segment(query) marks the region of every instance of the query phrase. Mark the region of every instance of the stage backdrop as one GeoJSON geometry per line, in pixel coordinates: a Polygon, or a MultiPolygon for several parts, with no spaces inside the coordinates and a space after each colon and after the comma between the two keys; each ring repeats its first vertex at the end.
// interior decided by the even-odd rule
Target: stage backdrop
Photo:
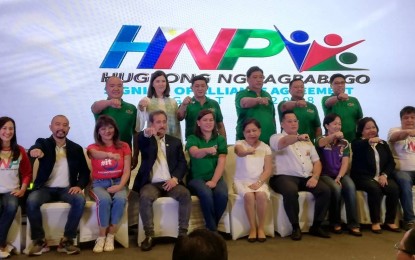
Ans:
{"type": "Polygon", "coordinates": [[[164,1],[158,0],[131,1],[5,0],[0,2],[0,96],[0,116],[6,115],[16,119],[18,142],[27,148],[39,137],[50,136],[49,126],[51,118],[58,113],[69,117],[71,127],[69,138],[85,146],[93,142],[94,119],[90,109],[92,102],[105,98],[104,83],[106,77],[117,74],[125,81],[124,100],[136,105],[146,94],[150,73],[160,69],[165,71],[171,84],[171,95],[180,103],[186,95],[192,96],[189,80],[194,74],[205,74],[209,79],[209,97],[217,100],[221,105],[229,144],[234,143],[236,115],[234,101],[236,91],[246,87],[245,72],[251,66],[261,66],[266,78],[264,88],[271,93],[275,105],[282,100],[289,98],[288,83],[293,77],[302,77],[306,83],[306,99],[317,105],[322,120],[321,98],[332,93],[327,79],[334,73],[340,72],[347,75],[347,93],[359,99],[365,116],[372,116],[378,121],[381,138],[386,138],[388,129],[399,124],[399,111],[405,105],[414,105],[413,76],[414,45],[413,20],[415,2],[411,0],[285,1],[212,0],[208,1],[164,1]]]}

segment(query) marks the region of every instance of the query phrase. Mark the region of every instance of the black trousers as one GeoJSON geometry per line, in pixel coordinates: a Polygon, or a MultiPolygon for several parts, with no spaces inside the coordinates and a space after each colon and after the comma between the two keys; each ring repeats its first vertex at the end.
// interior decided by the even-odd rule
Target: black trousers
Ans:
{"type": "Polygon", "coordinates": [[[289,219],[293,227],[298,226],[299,222],[299,214],[298,191],[307,191],[312,193],[315,198],[314,221],[314,225],[320,225],[324,220],[327,214],[328,209],[330,202],[330,189],[323,181],[319,181],[315,188],[310,188],[306,187],[306,183],[310,177],[306,178],[284,175],[275,175],[270,178],[269,184],[271,188],[276,192],[281,194],[283,196],[283,200],[284,208],[289,219]]]}
{"type": "Polygon", "coordinates": [[[371,178],[358,178],[354,179],[356,188],[357,190],[361,190],[367,192],[368,198],[368,203],[371,221],[373,223],[381,223],[381,203],[384,195],[386,195],[386,206],[385,223],[390,224],[394,223],[397,211],[397,208],[399,200],[399,188],[396,182],[392,178],[387,178],[388,184],[387,186],[383,187],[375,180],[371,178]]]}

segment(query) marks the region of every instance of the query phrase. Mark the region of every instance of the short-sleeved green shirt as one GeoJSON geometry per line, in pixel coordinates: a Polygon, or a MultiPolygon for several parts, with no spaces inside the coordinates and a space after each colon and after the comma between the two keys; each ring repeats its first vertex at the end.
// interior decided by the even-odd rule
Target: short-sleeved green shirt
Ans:
{"type": "Polygon", "coordinates": [[[96,120],[100,115],[109,115],[115,120],[120,132],[120,140],[125,142],[129,144],[130,148],[132,148],[132,138],[135,131],[137,114],[137,108],[133,105],[122,100],[121,101],[121,108],[117,109],[110,106],[106,108],[99,113],[94,115],[96,120]]]}
{"type": "Polygon", "coordinates": [[[198,137],[194,135],[191,135],[187,138],[186,149],[188,151],[191,147],[195,146],[199,148],[207,148],[217,146],[217,153],[214,155],[207,155],[202,158],[195,158],[190,155],[190,179],[201,179],[207,181],[211,180],[214,174],[217,165],[218,159],[220,154],[227,154],[227,145],[226,141],[224,137],[220,135],[207,141],[198,137]]]}
{"type": "Polygon", "coordinates": [[[220,107],[217,101],[214,100],[207,97],[205,102],[203,105],[193,97],[191,103],[187,106],[186,111],[186,117],[185,115],[186,124],[185,135],[186,139],[191,135],[193,135],[195,131],[196,123],[198,115],[201,110],[208,109],[214,112],[216,123],[223,122],[223,115],[222,115],[220,107]]]}
{"type": "Polygon", "coordinates": [[[236,94],[235,101],[236,110],[238,119],[237,118],[236,135],[236,140],[242,140],[244,139],[242,126],[245,120],[252,118],[258,120],[261,126],[261,135],[259,139],[265,143],[269,145],[269,140],[272,135],[276,133],[276,129],[275,108],[271,97],[269,93],[263,90],[262,89],[259,96],[253,91],[248,88],[240,91],[236,94]],[[240,103],[242,98],[246,97],[250,97],[254,98],[259,97],[267,97],[269,100],[267,105],[257,105],[253,107],[249,108],[242,108],[240,103]]]}
{"type": "Polygon", "coordinates": [[[344,101],[339,101],[335,103],[332,107],[328,108],[325,104],[327,99],[331,97],[336,96],[334,94],[330,96],[324,96],[322,99],[322,105],[325,116],[331,113],[335,113],[339,115],[341,119],[342,123],[342,127],[341,131],[343,132],[345,139],[351,142],[355,139],[356,129],[357,122],[363,117],[362,109],[358,100],[354,97],[349,96],[349,99],[344,101]]]}
{"type": "MultiPolygon", "coordinates": [[[[298,134],[308,134],[313,143],[315,142],[315,138],[316,128],[321,127],[321,123],[318,112],[317,107],[313,104],[309,102],[305,102],[307,103],[307,107],[294,107],[293,111],[299,121],[299,125],[298,134]]],[[[282,105],[288,101],[283,101],[278,104],[278,109],[279,119],[280,123],[282,119],[282,105]]]]}

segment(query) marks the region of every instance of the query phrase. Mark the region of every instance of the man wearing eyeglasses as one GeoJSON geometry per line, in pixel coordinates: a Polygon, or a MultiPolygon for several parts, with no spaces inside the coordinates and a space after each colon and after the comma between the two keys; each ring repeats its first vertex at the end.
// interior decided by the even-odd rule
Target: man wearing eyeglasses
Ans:
{"type": "Polygon", "coordinates": [[[401,241],[395,244],[395,249],[399,250],[398,251],[396,256],[396,260],[411,260],[415,259],[415,229],[411,229],[405,233],[401,241]]]}
{"type": "Polygon", "coordinates": [[[359,102],[357,98],[348,95],[345,90],[346,77],[341,74],[333,74],[330,78],[329,82],[334,94],[330,96],[324,96],[322,99],[322,105],[325,116],[331,113],[335,113],[339,115],[341,119],[342,123],[342,131],[344,134],[345,139],[351,142],[355,139],[356,128],[356,124],[363,116],[362,109],[359,102]]]}

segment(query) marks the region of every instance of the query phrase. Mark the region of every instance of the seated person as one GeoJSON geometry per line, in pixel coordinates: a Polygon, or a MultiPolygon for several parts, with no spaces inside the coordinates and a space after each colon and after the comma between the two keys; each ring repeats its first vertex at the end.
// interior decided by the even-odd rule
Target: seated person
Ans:
{"type": "Polygon", "coordinates": [[[326,134],[317,138],[316,143],[317,148],[322,164],[322,173],[320,179],[331,188],[331,201],[329,211],[329,219],[333,232],[338,234],[342,233],[341,224],[341,208],[342,196],[345,203],[348,227],[350,235],[358,236],[362,236],[357,217],[356,194],[356,188],[351,178],[346,172],[349,166],[350,152],[350,144],[344,137],[343,132],[341,132],[341,119],[337,114],[331,113],[324,117],[323,125],[326,131],[326,134]]]}
{"type": "Polygon", "coordinates": [[[85,204],[85,200],[82,190],[86,187],[89,182],[90,173],[82,147],[66,138],[70,128],[68,119],[62,115],[58,115],[53,118],[49,127],[53,135],[48,138],[39,138],[29,150],[30,157],[39,159],[39,166],[32,192],[29,195],[26,204],[26,212],[30,223],[32,243],[29,247],[26,253],[31,256],[39,255],[50,250],[46,242],[40,207],[45,203],[56,201],[62,201],[71,204],[65,228],[64,235],[59,244],[57,251],[69,254],[76,254],[80,252],[79,248],[74,246],[73,240],[76,236],[80,220],[82,216],[85,204]]]}
{"type": "Polygon", "coordinates": [[[330,236],[326,231],[322,229],[321,224],[325,219],[330,201],[330,188],[323,182],[319,181],[320,175],[322,168],[316,149],[310,140],[308,134],[298,134],[298,121],[293,111],[287,110],[282,113],[281,124],[283,131],[279,134],[274,134],[270,139],[270,146],[275,152],[276,171],[270,179],[269,183],[272,189],[283,196],[283,200],[284,208],[293,228],[291,236],[292,240],[301,240],[302,236],[299,224],[299,212],[298,191],[305,191],[311,192],[315,198],[314,222],[310,229],[309,234],[324,238],[330,238],[330,236]]]}
{"type": "Polygon", "coordinates": [[[179,202],[179,219],[178,236],[181,237],[187,234],[191,209],[191,198],[189,190],[184,186],[182,181],[187,171],[187,164],[184,154],[181,140],[175,137],[166,134],[167,128],[167,113],[161,110],[156,110],[149,114],[149,127],[140,132],[138,136],[139,147],[142,157],[141,164],[134,183],[133,190],[140,194],[139,201],[139,211],[143,224],[146,238],[141,244],[141,251],[147,251],[151,250],[154,244],[153,202],[158,198],[164,196],[172,197],[179,202]]]}
{"type": "Polygon", "coordinates": [[[227,206],[228,198],[228,192],[227,185],[222,177],[224,171],[227,151],[227,147],[225,138],[217,133],[214,114],[211,110],[206,109],[199,112],[195,134],[188,137],[186,147],[190,155],[190,173],[188,187],[192,193],[196,195],[200,200],[200,204],[207,228],[212,231],[216,231],[219,222],[227,206]]]}
{"type": "Polygon", "coordinates": [[[97,209],[97,215],[99,226],[99,236],[96,241],[93,252],[100,253],[104,251],[108,252],[114,250],[114,237],[117,231],[119,223],[123,215],[127,202],[127,193],[128,195],[127,183],[130,176],[131,156],[131,152],[128,143],[120,141],[120,132],[114,119],[107,115],[102,115],[98,117],[94,131],[95,143],[88,146],[87,153],[91,160],[92,170],[92,184],[91,197],[95,198],[97,209]]]}
{"type": "Polygon", "coordinates": [[[367,192],[368,199],[368,203],[372,225],[372,232],[378,234],[382,233],[381,225],[381,203],[384,195],[386,195],[386,212],[384,226],[385,229],[395,232],[400,232],[399,227],[394,224],[397,211],[397,207],[399,202],[399,188],[392,177],[395,166],[395,162],[388,144],[378,137],[378,127],[374,119],[370,117],[366,117],[358,121],[356,134],[356,138],[352,143],[352,149],[353,153],[352,158],[351,176],[355,183],[357,189],[367,192]]]}
{"type": "Polygon", "coordinates": [[[236,161],[236,167],[234,181],[234,186],[238,194],[244,198],[245,211],[250,225],[250,232],[248,238],[248,242],[265,242],[266,238],[264,230],[266,211],[270,195],[269,189],[266,182],[271,174],[272,168],[272,158],[270,146],[259,140],[261,132],[261,127],[259,122],[255,119],[248,119],[243,125],[244,140],[238,140],[235,145],[235,152],[237,156],[236,161]],[[255,224],[258,216],[258,226],[255,224]]]}

